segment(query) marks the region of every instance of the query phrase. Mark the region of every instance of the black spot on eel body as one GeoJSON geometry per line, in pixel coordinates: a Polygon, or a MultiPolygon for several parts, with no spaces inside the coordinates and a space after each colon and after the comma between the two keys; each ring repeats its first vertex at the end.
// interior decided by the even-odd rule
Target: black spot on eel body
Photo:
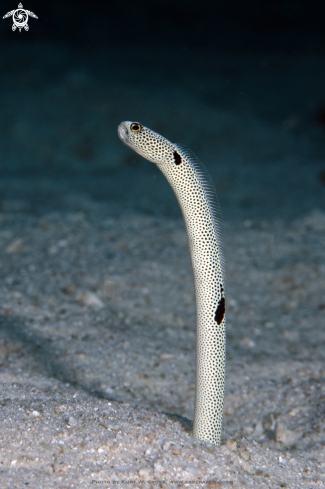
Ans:
{"type": "Polygon", "coordinates": [[[224,290],[222,285],[220,286],[221,292],[221,297],[218,303],[214,318],[218,325],[219,325],[222,323],[225,313],[225,299],[223,296],[223,294],[224,290]]]}
{"type": "Polygon", "coordinates": [[[182,163],[182,159],[180,154],[176,151],[174,151],[173,154],[175,162],[176,165],[180,165],[182,163]]]}

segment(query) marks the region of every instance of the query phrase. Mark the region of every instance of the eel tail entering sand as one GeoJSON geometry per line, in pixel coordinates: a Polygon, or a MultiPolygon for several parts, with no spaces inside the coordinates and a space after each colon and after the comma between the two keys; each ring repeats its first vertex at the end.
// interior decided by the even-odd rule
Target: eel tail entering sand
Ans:
{"type": "Polygon", "coordinates": [[[156,164],[165,176],[173,190],[179,203],[185,223],[194,277],[197,323],[196,370],[196,386],[193,437],[219,445],[220,441],[223,415],[225,374],[226,332],[225,296],[225,275],[220,230],[220,221],[221,217],[215,188],[206,169],[193,153],[180,145],[172,143],[160,135],[136,122],[123,121],[118,128],[118,134],[123,143],[148,160],[156,164]]]}

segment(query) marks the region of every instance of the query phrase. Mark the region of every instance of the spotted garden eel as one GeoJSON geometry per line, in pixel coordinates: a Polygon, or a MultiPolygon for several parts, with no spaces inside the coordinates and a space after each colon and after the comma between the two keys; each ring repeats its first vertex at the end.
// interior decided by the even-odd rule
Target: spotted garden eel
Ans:
{"type": "Polygon", "coordinates": [[[196,304],[197,328],[196,363],[196,387],[193,432],[194,437],[220,445],[223,411],[225,375],[226,326],[224,280],[224,262],[220,234],[220,212],[215,188],[207,171],[203,165],[192,152],[180,145],[172,143],[160,135],[136,122],[123,121],[118,128],[118,134],[123,143],[148,160],[156,164],[165,176],[173,190],[179,203],[185,223],[194,277],[196,304]]]}

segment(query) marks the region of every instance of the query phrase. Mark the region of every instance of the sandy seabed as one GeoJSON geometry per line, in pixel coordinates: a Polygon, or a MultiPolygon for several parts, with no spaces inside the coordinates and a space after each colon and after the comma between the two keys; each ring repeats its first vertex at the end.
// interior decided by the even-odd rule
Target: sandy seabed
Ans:
{"type": "Polygon", "coordinates": [[[245,221],[240,224],[225,224],[225,240],[227,252],[228,355],[223,441],[219,448],[191,437],[195,380],[195,314],[193,280],[183,220],[139,216],[111,217],[105,206],[89,201],[77,212],[48,214],[37,216],[19,211],[1,213],[1,334],[0,339],[1,383],[1,486],[6,488],[139,487],[198,487],[301,488],[325,487],[325,435],[324,412],[325,380],[324,356],[325,282],[325,214],[318,211],[286,224],[280,221],[245,221]]]}

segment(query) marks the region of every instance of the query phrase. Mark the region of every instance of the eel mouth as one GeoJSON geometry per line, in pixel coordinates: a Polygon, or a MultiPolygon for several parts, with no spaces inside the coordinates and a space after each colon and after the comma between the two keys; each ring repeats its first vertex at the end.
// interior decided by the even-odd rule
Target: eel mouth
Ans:
{"type": "Polygon", "coordinates": [[[129,131],[128,126],[126,122],[123,122],[119,124],[118,129],[118,135],[121,140],[124,144],[128,144],[129,138],[129,131]]]}

